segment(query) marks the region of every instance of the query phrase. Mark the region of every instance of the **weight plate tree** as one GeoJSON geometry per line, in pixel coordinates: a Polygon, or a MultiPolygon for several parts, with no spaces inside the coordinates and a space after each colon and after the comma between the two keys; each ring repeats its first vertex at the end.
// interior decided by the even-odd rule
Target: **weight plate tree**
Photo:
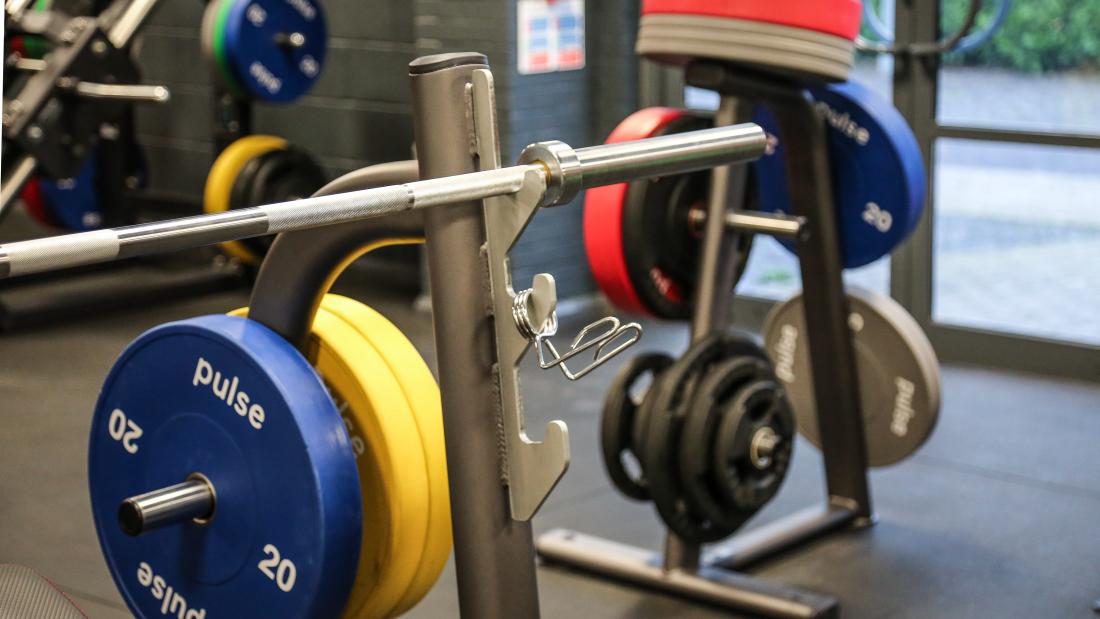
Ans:
{"type": "Polygon", "coordinates": [[[324,14],[319,4],[310,0],[287,2],[275,0],[215,0],[208,4],[202,22],[201,40],[204,52],[217,68],[217,74],[229,91],[239,96],[246,94],[259,100],[274,103],[288,103],[300,97],[310,89],[320,76],[326,53],[327,35],[324,14]]]}
{"type": "MultiPolygon", "coordinates": [[[[914,135],[905,120],[892,104],[859,83],[849,83],[811,88],[810,92],[816,101],[815,108],[825,121],[834,198],[838,218],[844,268],[856,268],[873,262],[891,253],[906,240],[919,224],[924,208],[926,180],[921,151],[914,135]]],[[[759,190],[760,209],[769,212],[791,213],[784,141],[776,119],[765,107],[759,107],[753,119],[769,133],[770,151],[754,164],[759,190]]],[[[784,246],[793,251],[794,245],[785,241],[784,246]]]]}
{"type": "MultiPolygon", "coordinates": [[[[586,253],[596,281],[614,304],[626,310],[676,320],[689,318],[697,276],[701,229],[695,216],[705,214],[710,175],[709,171],[683,175],[672,175],[645,181],[601,187],[587,191],[585,199],[584,228],[586,253]]],[[[711,127],[712,122],[708,116],[679,109],[665,108],[647,108],[630,115],[612,133],[607,144],[711,127]]],[[[747,256],[752,236],[739,235],[740,251],[747,256]]]]}
{"type": "MultiPolygon", "coordinates": [[[[939,365],[931,344],[915,320],[897,303],[884,295],[866,290],[853,288],[848,290],[849,326],[852,331],[869,463],[873,466],[885,466],[901,461],[916,451],[930,436],[938,419],[941,400],[939,365]]],[[[800,433],[816,446],[820,446],[816,407],[804,318],[805,306],[802,296],[798,295],[773,309],[766,320],[763,331],[766,349],[775,363],[776,375],[788,391],[800,433]]]]}
{"type": "Polygon", "coordinates": [[[94,412],[89,451],[89,479],[92,508],[99,540],[111,573],[131,611],[139,617],[161,617],[167,613],[194,619],[206,616],[333,617],[340,613],[354,579],[362,525],[362,502],[352,447],[342,421],[321,380],[298,351],[268,328],[241,317],[207,316],[160,326],[143,334],[125,350],[108,375],[94,412]],[[164,510],[178,483],[204,499],[185,503],[194,511],[164,510]],[[175,517],[161,523],[157,517],[169,512],[175,517]]]}
{"type": "MultiPolygon", "coordinates": [[[[224,212],[232,208],[231,200],[234,186],[243,169],[250,162],[270,152],[288,148],[287,142],[281,138],[265,135],[253,135],[243,137],[233,142],[218,156],[209,172],[204,189],[203,208],[206,213],[224,212]]],[[[264,254],[256,251],[270,244],[270,241],[256,241],[249,243],[241,241],[232,241],[219,245],[229,254],[248,264],[257,265],[264,254]]]]}
{"type": "Polygon", "coordinates": [[[772,73],[778,73],[813,82],[847,80],[854,61],[855,40],[860,28],[861,4],[858,0],[644,0],[637,44],[637,53],[660,62],[683,65],[698,59],[712,59],[740,64],[772,73]]]}

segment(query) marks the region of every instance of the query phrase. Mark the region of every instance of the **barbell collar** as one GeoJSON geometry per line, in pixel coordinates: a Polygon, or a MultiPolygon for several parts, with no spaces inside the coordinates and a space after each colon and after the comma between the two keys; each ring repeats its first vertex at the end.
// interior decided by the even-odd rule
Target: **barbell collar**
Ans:
{"type": "Polygon", "coordinates": [[[542,144],[532,151],[544,157],[516,166],[377,188],[164,221],[17,242],[0,245],[0,278],[42,272],[120,259],[167,252],[266,235],[363,220],[416,209],[428,208],[515,194],[532,182],[539,182],[553,198],[539,200],[547,205],[566,203],[581,190],[597,186],[632,181],[655,176],[686,173],[718,166],[748,162],[763,155],[767,137],[758,125],[744,124],[574,150],[564,144],[542,144]]]}
{"type": "Polygon", "coordinates": [[[215,491],[212,484],[203,476],[197,474],[182,483],[156,490],[126,499],[119,505],[118,518],[120,528],[128,535],[137,536],[158,528],[186,522],[205,523],[213,516],[216,505],[215,491]]]}
{"type": "Polygon", "coordinates": [[[764,154],[767,140],[765,132],[756,124],[745,123],[714,128],[576,149],[557,141],[541,142],[528,146],[520,156],[520,163],[542,163],[548,171],[548,186],[543,206],[569,203],[583,189],[632,181],[649,177],[680,174],[725,165],[733,165],[754,161],[764,154]]]}

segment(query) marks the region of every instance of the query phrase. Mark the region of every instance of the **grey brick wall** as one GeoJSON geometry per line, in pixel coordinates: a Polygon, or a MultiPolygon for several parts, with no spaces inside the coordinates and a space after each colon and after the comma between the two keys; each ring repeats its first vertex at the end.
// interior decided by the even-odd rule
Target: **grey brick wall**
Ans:
{"type": "MultiPolygon", "coordinates": [[[[587,68],[577,71],[521,76],[516,71],[515,0],[329,0],[325,4],[330,34],[328,57],[322,79],[307,96],[288,106],[256,105],[253,131],[280,135],[309,150],[332,175],[373,163],[408,158],[412,139],[412,124],[407,105],[409,95],[406,64],[418,55],[450,51],[479,51],[488,54],[496,77],[504,159],[512,162],[526,143],[554,138],[579,146],[600,142],[617,122],[637,106],[637,78],[632,52],[639,0],[587,0],[587,68]]],[[[214,154],[210,135],[212,83],[210,69],[201,59],[199,31],[204,3],[198,0],[165,0],[144,32],[140,57],[146,81],[166,83],[174,94],[170,105],[140,108],[137,131],[150,159],[152,188],[199,195],[214,154]]],[[[513,258],[517,286],[525,284],[538,271],[554,273],[563,298],[593,290],[583,250],[582,209],[577,206],[542,211],[520,243],[513,258]]]]}

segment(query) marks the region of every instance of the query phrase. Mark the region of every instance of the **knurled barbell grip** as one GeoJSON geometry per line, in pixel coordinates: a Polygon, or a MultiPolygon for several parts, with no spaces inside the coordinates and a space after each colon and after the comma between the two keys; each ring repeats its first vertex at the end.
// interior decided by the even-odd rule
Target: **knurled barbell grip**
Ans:
{"type": "Polygon", "coordinates": [[[137,536],[157,528],[188,521],[199,521],[207,520],[213,515],[215,508],[215,493],[213,487],[203,476],[195,475],[185,482],[125,499],[119,506],[118,517],[120,528],[128,535],[137,536]]]}
{"type": "Polygon", "coordinates": [[[518,193],[529,181],[536,179],[545,184],[544,204],[566,203],[582,189],[662,175],[684,173],[717,166],[748,162],[762,155],[767,142],[763,130],[757,125],[745,124],[575,150],[559,142],[538,144],[526,149],[520,165],[399,185],[312,198],[179,219],[18,242],[0,245],[0,278],[171,251],[272,234],[368,219],[413,209],[447,205],[518,193]]]}

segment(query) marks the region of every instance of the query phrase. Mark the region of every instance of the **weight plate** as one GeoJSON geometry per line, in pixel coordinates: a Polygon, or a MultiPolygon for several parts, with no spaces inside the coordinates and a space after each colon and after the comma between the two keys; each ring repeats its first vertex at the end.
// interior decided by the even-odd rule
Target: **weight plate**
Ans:
{"type": "Polygon", "coordinates": [[[393,612],[394,616],[402,614],[415,605],[433,587],[449,557],[452,545],[449,489],[440,393],[432,373],[417,350],[398,328],[378,312],[357,301],[337,295],[328,294],[321,305],[323,309],[341,317],[352,326],[379,352],[397,379],[411,407],[424,449],[424,454],[429,486],[428,528],[423,557],[409,587],[393,612]]]}
{"type": "Polygon", "coordinates": [[[717,473],[712,463],[719,435],[719,427],[730,414],[731,400],[735,400],[743,387],[748,383],[770,376],[772,370],[762,350],[757,355],[736,357],[716,365],[703,376],[692,397],[690,407],[684,421],[679,450],[679,468],[686,502],[691,510],[731,530],[738,528],[756,511],[743,509],[740,505],[724,504],[720,497],[719,480],[726,481],[726,477],[717,473]]]}
{"type": "MultiPolygon", "coordinates": [[[[326,183],[324,172],[310,155],[292,146],[288,146],[285,150],[272,150],[252,159],[242,167],[233,184],[230,200],[230,210],[289,201],[309,197],[326,183]]],[[[265,256],[276,236],[271,235],[240,240],[240,244],[257,257],[265,256]]]]}
{"type": "Polygon", "coordinates": [[[644,473],[639,470],[636,474],[629,473],[626,458],[630,456],[640,470],[640,458],[634,450],[632,439],[637,412],[662,371],[672,364],[672,358],[662,353],[648,353],[632,358],[620,369],[608,390],[601,418],[601,450],[607,472],[614,486],[627,497],[642,501],[650,499],[644,473]],[[637,393],[647,377],[651,380],[643,392],[637,393]]]}
{"type": "Polygon", "coordinates": [[[672,14],[708,16],[723,19],[733,19],[776,24],[827,33],[852,40],[858,35],[862,14],[862,3],[858,0],[719,0],[644,0],[642,4],[642,15],[672,14]]]}
{"type": "Polygon", "coordinates": [[[215,54],[222,54],[234,76],[250,95],[258,99],[275,103],[287,103],[299,98],[309,90],[320,76],[326,52],[327,36],[323,8],[312,0],[221,0],[230,4],[215,34],[215,54]]]}
{"type": "MultiPolygon", "coordinates": [[[[869,463],[873,466],[884,466],[898,462],[915,452],[930,437],[938,418],[941,400],[939,366],[932,346],[915,320],[895,301],[878,293],[854,288],[848,290],[849,322],[852,331],[869,463]]],[[[814,445],[820,447],[820,438],[805,325],[803,296],[799,295],[773,309],[764,326],[765,347],[776,365],[776,374],[786,389],[801,433],[814,445]]]]}
{"type": "Polygon", "coordinates": [[[344,614],[350,617],[387,617],[408,588],[422,558],[427,531],[430,502],[428,481],[421,440],[408,400],[383,358],[356,330],[340,317],[322,309],[316,315],[313,327],[315,366],[326,383],[343,415],[355,450],[364,499],[364,525],[369,528],[364,535],[357,576],[344,614]]]}
{"type": "Polygon", "coordinates": [[[207,6],[207,11],[212,13],[209,35],[209,46],[216,71],[224,86],[232,95],[243,96],[246,91],[234,73],[230,65],[227,54],[226,32],[230,11],[239,0],[212,0],[207,6]]]}
{"type": "Polygon", "coordinates": [[[55,180],[41,177],[40,190],[47,212],[66,229],[77,231],[86,231],[100,228],[103,224],[103,217],[97,188],[98,164],[96,156],[92,154],[83,164],[78,175],[72,178],[55,180]]]}
{"type": "Polygon", "coordinates": [[[697,543],[707,543],[719,540],[731,534],[732,530],[691,510],[685,500],[679,470],[679,451],[682,426],[699,381],[709,372],[711,367],[732,357],[758,355],[759,346],[744,336],[732,333],[715,333],[692,345],[684,355],[665,371],[651,396],[653,400],[647,422],[643,447],[640,453],[651,496],[663,521],[675,533],[687,541],[697,543]]]}
{"type": "MultiPolygon", "coordinates": [[[[209,172],[204,189],[203,210],[208,213],[223,212],[229,210],[233,186],[242,169],[251,160],[268,152],[287,148],[287,143],[281,138],[264,135],[253,135],[240,138],[232,143],[218,156],[209,172]]],[[[229,254],[248,264],[258,264],[263,255],[253,253],[245,244],[236,241],[221,244],[222,248],[229,254]]]]}
{"type": "Polygon", "coordinates": [[[789,467],[794,445],[795,421],[784,391],[774,380],[759,380],[742,387],[731,402],[718,428],[712,462],[712,471],[717,475],[716,486],[724,505],[741,512],[746,520],[773,498],[781,486],[789,467]]]}
{"type": "MultiPolygon", "coordinates": [[[[614,304],[625,310],[638,313],[649,313],[642,303],[627,271],[625,251],[623,243],[623,210],[629,185],[624,183],[593,188],[585,192],[584,219],[584,233],[587,258],[594,277],[602,290],[614,304]]],[[[654,136],[670,123],[687,115],[686,110],[669,108],[653,107],[634,112],[620,123],[605,142],[611,144],[654,136]]]]}
{"type": "Polygon", "coordinates": [[[214,48],[214,31],[218,16],[218,0],[211,0],[206,5],[204,10],[200,28],[200,43],[203,56],[217,71],[217,61],[214,48]]]}
{"type": "MultiPolygon", "coordinates": [[[[843,263],[846,268],[860,267],[888,255],[907,239],[919,223],[924,207],[926,181],[921,151],[913,133],[900,113],[888,102],[857,82],[811,88],[817,111],[825,120],[835,207],[837,213],[843,263]]],[[[760,209],[769,212],[791,212],[783,139],[775,115],[761,106],[753,119],[768,132],[772,149],[754,165],[759,186],[760,209]]],[[[785,246],[793,250],[793,244],[785,242],[785,246]]]]}
{"type": "Polygon", "coordinates": [[[33,177],[24,187],[20,196],[25,208],[32,219],[45,226],[53,228],[61,227],[61,223],[55,218],[47,207],[41,189],[41,179],[37,177],[33,177]]]}
{"type": "MultiPolygon", "coordinates": [[[[621,185],[590,190],[586,198],[585,215],[586,248],[590,264],[597,281],[614,303],[630,311],[639,311],[665,319],[683,319],[690,316],[702,232],[692,218],[693,213],[705,211],[709,193],[709,172],[665,177],[621,185]]],[[[614,142],[705,128],[712,125],[710,118],[681,110],[655,108],[632,115],[616,129],[609,141],[614,142]]],[[[738,252],[746,257],[752,240],[751,235],[738,235],[738,252]]]]}
{"type": "Polygon", "coordinates": [[[362,503],[353,453],[340,416],[317,374],[290,344],[262,325],[240,317],[208,316],[159,326],[143,334],[125,350],[108,375],[94,412],[89,450],[89,479],[92,508],[99,540],[111,572],[131,611],[138,617],[163,617],[166,613],[187,618],[211,616],[332,617],[340,613],[353,582],[362,528],[362,503]],[[128,497],[179,483],[196,473],[204,475],[214,487],[217,502],[208,524],[175,524],[135,537],[124,534],[117,521],[119,504],[128,497]]]}
{"type": "Polygon", "coordinates": [[[847,80],[855,59],[855,45],[851,39],[815,31],[771,23],[697,15],[673,14],[652,14],[641,17],[636,48],[638,54],[659,62],[683,67],[700,59],[711,59],[739,64],[806,83],[847,80]]]}

